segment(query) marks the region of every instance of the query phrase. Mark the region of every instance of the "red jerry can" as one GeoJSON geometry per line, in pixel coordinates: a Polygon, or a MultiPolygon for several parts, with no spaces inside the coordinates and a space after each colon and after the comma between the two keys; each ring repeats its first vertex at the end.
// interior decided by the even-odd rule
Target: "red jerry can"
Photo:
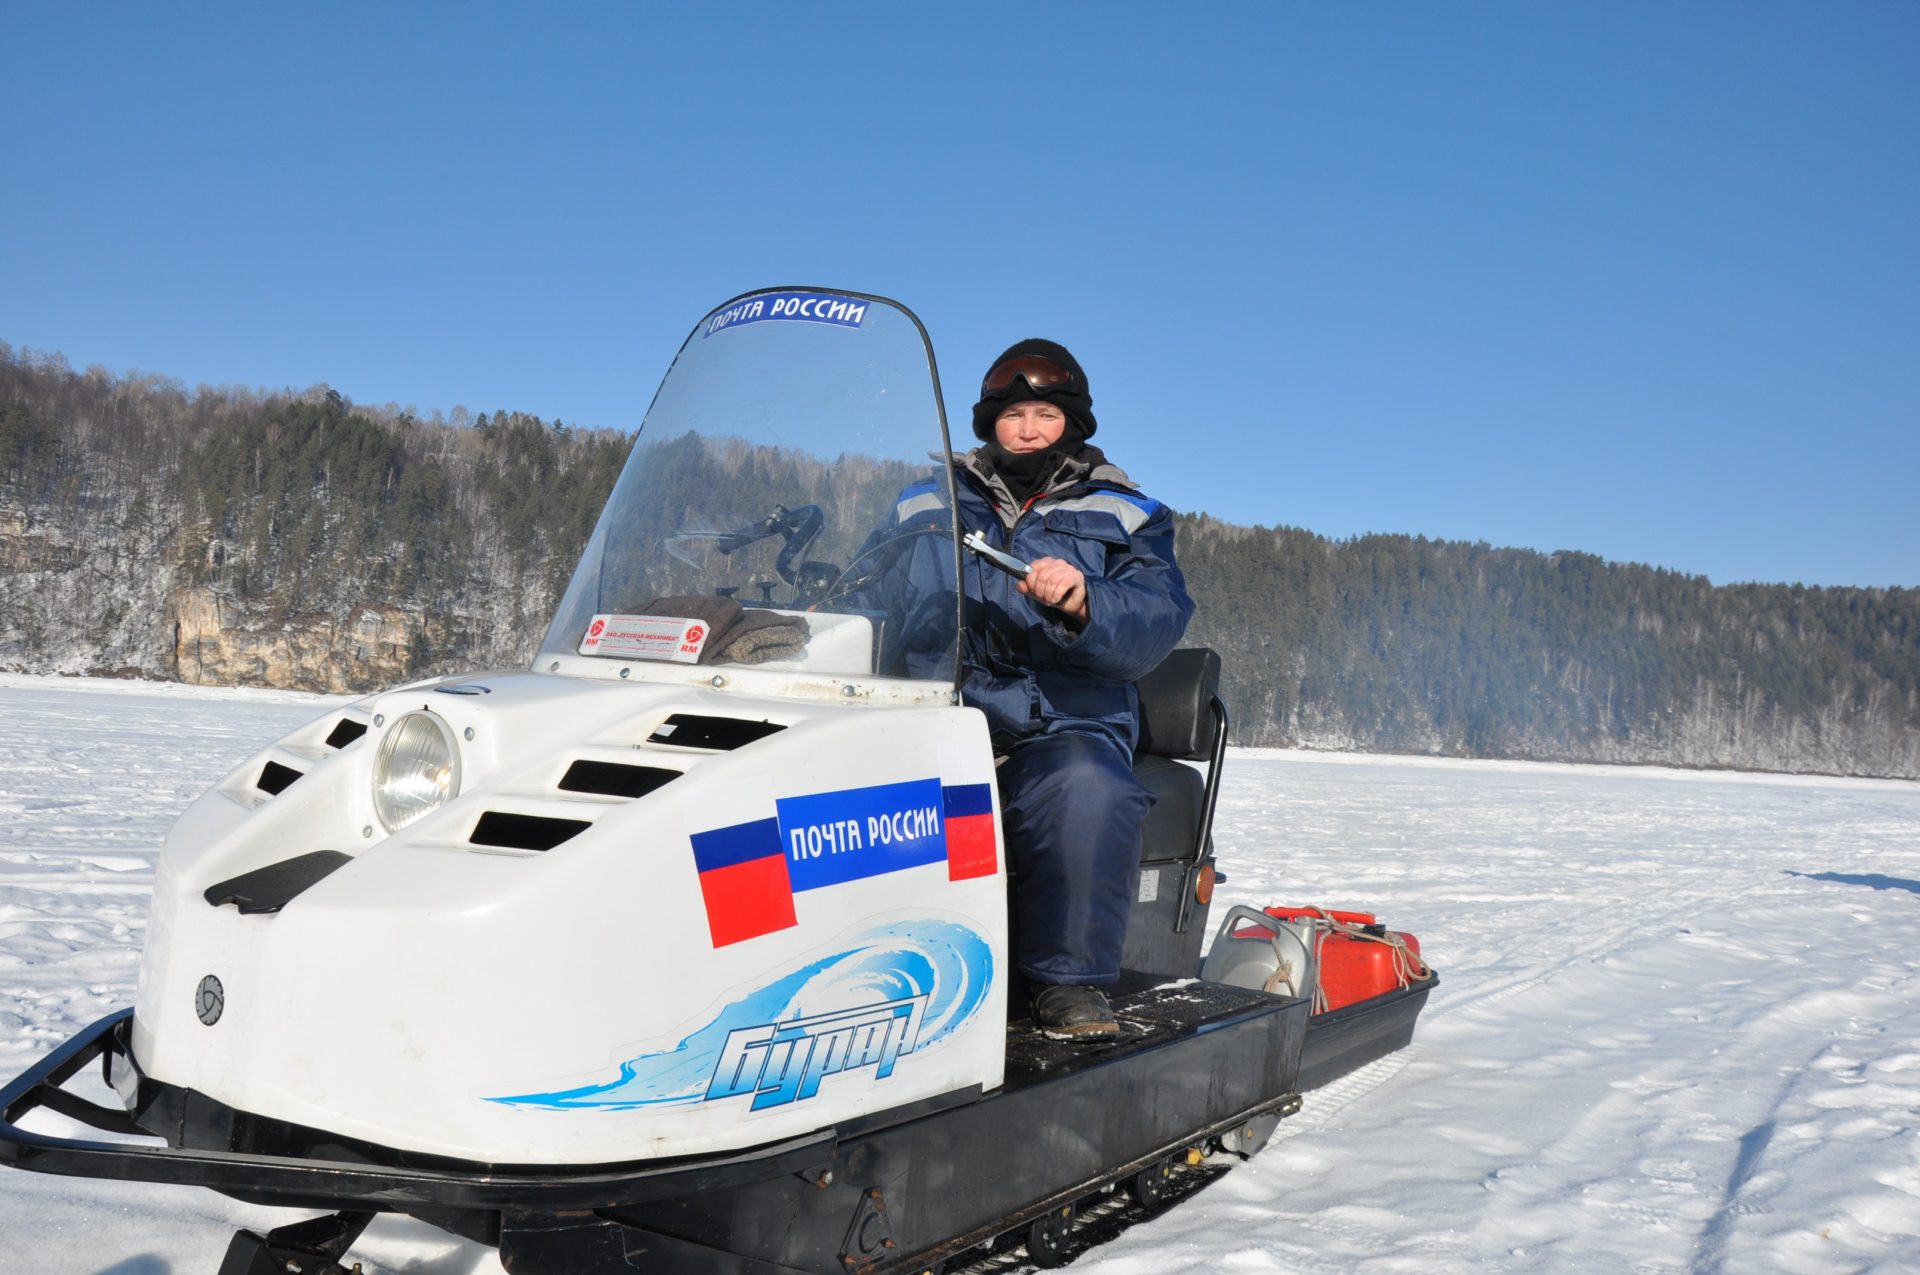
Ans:
{"type": "Polygon", "coordinates": [[[1284,921],[1316,921],[1317,940],[1314,965],[1318,989],[1315,1012],[1328,1012],[1408,986],[1413,979],[1424,975],[1418,938],[1406,932],[1384,932],[1374,914],[1307,907],[1269,907],[1266,913],[1284,921]],[[1367,926],[1381,933],[1366,933],[1367,926]]]}

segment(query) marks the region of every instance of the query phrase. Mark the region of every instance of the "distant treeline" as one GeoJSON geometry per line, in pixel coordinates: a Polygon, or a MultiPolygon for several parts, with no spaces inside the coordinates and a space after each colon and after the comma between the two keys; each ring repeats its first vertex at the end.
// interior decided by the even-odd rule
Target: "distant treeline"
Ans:
{"type": "MultiPolygon", "coordinates": [[[[631,445],[630,437],[509,411],[429,417],[350,404],[326,388],[297,393],[184,387],[160,377],[119,377],[0,345],[0,668],[196,678],[181,654],[186,599],[211,597],[223,625],[267,642],[274,630],[334,624],[347,634],[321,655],[239,677],[295,685],[373,687],[392,676],[527,662],[631,445]],[[406,637],[399,655],[356,665],[350,621],[370,608],[401,621],[406,637]]],[[[1297,528],[1241,528],[1201,515],[1182,519],[1178,553],[1200,607],[1189,639],[1221,650],[1238,741],[1457,755],[1661,763],[1920,777],[1920,590],[1711,584],[1704,578],[1595,558],[1381,534],[1336,542],[1297,528]]],[[[891,495],[889,467],[815,467],[783,455],[794,486],[859,521],[891,495]]]]}
{"type": "Polygon", "coordinates": [[[1239,712],[1242,741],[1469,755],[1920,776],[1920,590],[1710,584],[1706,578],[1568,552],[1547,553],[1379,534],[1337,543],[1297,528],[1245,529],[1202,517],[1183,523],[1179,552],[1201,607],[1191,634],[1223,653],[1229,704],[1239,712]]]}

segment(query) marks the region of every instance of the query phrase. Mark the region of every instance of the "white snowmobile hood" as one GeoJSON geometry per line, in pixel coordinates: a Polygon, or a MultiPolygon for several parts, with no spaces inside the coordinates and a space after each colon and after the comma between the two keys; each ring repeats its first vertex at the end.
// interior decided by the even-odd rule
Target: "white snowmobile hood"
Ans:
{"type": "Polygon", "coordinates": [[[1005,942],[1004,867],[984,720],[972,709],[765,698],[691,687],[518,672],[455,678],[386,692],[325,716],[252,758],[189,809],[170,834],[160,867],[136,1007],[133,1053],[148,1075],[239,1109],[392,1147],[497,1163],[590,1164],[754,1146],[866,1113],[1001,1080],[1005,942]],[[387,834],[372,804],[375,761],[386,734],[416,712],[432,713],[458,745],[459,791],[443,807],[387,834]],[[246,875],[325,850],[343,857],[338,866],[281,901],[246,875]]]}

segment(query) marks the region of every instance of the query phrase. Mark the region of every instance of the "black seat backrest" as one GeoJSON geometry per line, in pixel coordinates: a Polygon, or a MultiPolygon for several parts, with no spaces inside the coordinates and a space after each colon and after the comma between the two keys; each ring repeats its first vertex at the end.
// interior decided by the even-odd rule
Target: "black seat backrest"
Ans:
{"type": "Polygon", "coordinates": [[[1137,755],[1190,760],[1211,760],[1214,742],[1214,720],[1210,706],[1217,693],[1221,670],[1221,658],[1209,648],[1187,648],[1174,651],[1150,673],[1136,683],[1140,704],[1137,755]]]}
{"type": "Polygon", "coordinates": [[[1223,758],[1217,755],[1226,730],[1225,711],[1216,699],[1222,662],[1211,649],[1193,648],[1173,651],[1151,674],[1135,683],[1141,705],[1133,775],[1156,798],[1142,824],[1142,858],[1122,956],[1123,968],[1158,977],[1191,977],[1197,972],[1213,877],[1210,829],[1223,758]],[[1206,781],[1201,772],[1188,761],[1208,762],[1206,781]]]}
{"type": "Polygon", "coordinates": [[[1200,841],[1207,827],[1208,789],[1214,786],[1220,759],[1215,754],[1223,724],[1215,704],[1222,661],[1210,648],[1188,648],[1174,651],[1146,677],[1135,683],[1140,702],[1139,731],[1133,767],[1134,776],[1156,798],[1143,823],[1142,861],[1200,861],[1205,854],[1200,841]],[[1210,783],[1203,783],[1202,774],[1189,761],[1208,763],[1210,783]]]}

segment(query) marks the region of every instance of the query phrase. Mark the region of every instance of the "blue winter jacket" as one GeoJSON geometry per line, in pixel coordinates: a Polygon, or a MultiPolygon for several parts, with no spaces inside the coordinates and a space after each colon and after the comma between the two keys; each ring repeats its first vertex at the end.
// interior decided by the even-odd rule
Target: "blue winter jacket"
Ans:
{"type": "MultiPolygon", "coordinates": [[[[1050,556],[1070,562],[1086,576],[1089,618],[1083,630],[1075,630],[1061,613],[1017,592],[1014,579],[963,549],[964,592],[961,691],[964,702],[985,712],[997,750],[1030,736],[1068,730],[1107,734],[1131,752],[1137,735],[1137,698],[1133,683],[1157,666],[1181,639],[1194,607],[1175,561],[1173,512],[1143,493],[1095,448],[1085,446],[1023,509],[976,450],[953,460],[961,535],[978,530],[989,543],[1029,562],[1050,556]]],[[[945,530],[945,483],[938,474],[901,492],[889,524],[869,544],[910,535],[885,587],[897,630],[888,642],[889,662],[915,677],[947,677],[952,670],[953,545],[942,535],[911,536],[917,529],[945,530]]]]}

